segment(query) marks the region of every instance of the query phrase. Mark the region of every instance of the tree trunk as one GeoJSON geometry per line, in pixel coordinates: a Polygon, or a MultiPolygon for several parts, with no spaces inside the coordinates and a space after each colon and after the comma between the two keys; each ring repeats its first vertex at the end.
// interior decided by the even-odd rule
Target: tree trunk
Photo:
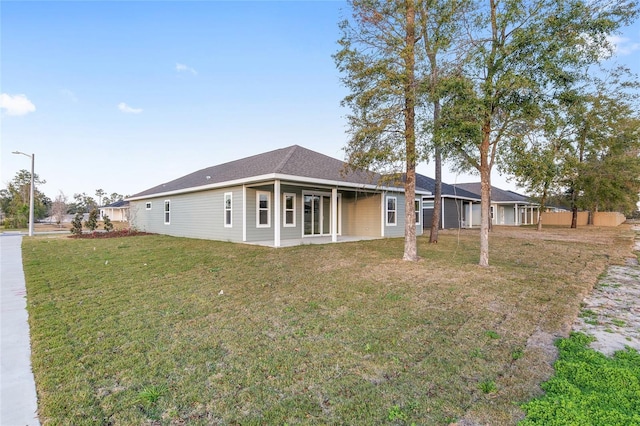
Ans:
{"type": "Polygon", "coordinates": [[[490,171],[488,167],[483,167],[480,172],[481,176],[481,215],[480,238],[480,255],[479,266],[489,266],[489,241],[490,215],[490,189],[490,181],[489,177],[490,171]]]}
{"type": "Polygon", "coordinates": [[[430,236],[429,243],[437,243],[438,239],[438,234],[441,222],[442,200],[442,158],[440,146],[436,146],[434,155],[435,159],[435,179],[434,202],[434,206],[430,231],[430,236]]]}
{"type": "Polygon", "coordinates": [[[405,201],[405,239],[403,261],[418,261],[416,234],[415,207],[415,181],[416,165],[415,112],[416,99],[415,84],[415,44],[416,40],[415,27],[415,5],[413,0],[406,0],[406,15],[405,50],[403,56],[405,71],[404,94],[405,98],[404,107],[406,162],[405,201]]]}

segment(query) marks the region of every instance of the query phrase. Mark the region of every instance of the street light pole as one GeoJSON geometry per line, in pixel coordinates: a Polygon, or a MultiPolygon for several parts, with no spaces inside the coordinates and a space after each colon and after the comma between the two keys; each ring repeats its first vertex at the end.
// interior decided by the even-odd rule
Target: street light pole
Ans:
{"type": "Polygon", "coordinates": [[[24,155],[31,158],[30,196],[29,209],[29,236],[33,236],[34,232],[34,182],[35,184],[34,177],[34,166],[35,154],[27,154],[23,152],[17,151],[13,151],[12,154],[19,154],[24,155]]]}

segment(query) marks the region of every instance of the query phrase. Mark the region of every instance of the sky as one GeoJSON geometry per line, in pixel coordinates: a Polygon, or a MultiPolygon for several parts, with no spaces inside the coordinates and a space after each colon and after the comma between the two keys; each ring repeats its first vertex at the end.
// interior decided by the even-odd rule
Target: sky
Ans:
{"type": "MultiPolygon", "coordinates": [[[[22,169],[31,169],[30,158],[12,154],[13,150],[35,155],[35,173],[47,183],[38,188],[53,200],[61,191],[71,200],[75,192],[95,196],[95,190],[130,195],[203,168],[296,144],[342,160],[348,139],[345,117],[349,111],[339,105],[347,94],[332,56],[338,49],[339,21],[349,15],[346,3],[341,1],[59,1],[26,1],[4,0],[0,2],[0,147],[2,188],[22,169]]],[[[636,23],[614,39],[618,49],[615,59],[640,74],[640,24],[636,23]]],[[[452,174],[445,163],[443,180],[448,184],[479,181],[478,176],[452,174]]],[[[523,191],[494,170],[491,183],[504,189],[523,191]]],[[[418,172],[433,177],[433,164],[419,164],[418,172]]]]}

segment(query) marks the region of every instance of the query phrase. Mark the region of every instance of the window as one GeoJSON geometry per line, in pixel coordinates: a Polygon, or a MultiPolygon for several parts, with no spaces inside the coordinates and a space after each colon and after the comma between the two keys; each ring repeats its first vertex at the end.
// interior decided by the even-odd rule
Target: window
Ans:
{"type": "Polygon", "coordinates": [[[270,192],[261,191],[257,191],[256,195],[257,197],[256,202],[257,206],[256,215],[257,213],[256,222],[256,227],[270,227],[270,192]]]}
{"type": "Polygon", "coordinates": [[[164,215],[164,223],[166,224],[170,224],[170,200],[165,200],[164,215]]]}
{"type": "Polygon", "coordinates": [[[386,197],[386,225],[394,226],[398,223],[396,221],[397,207],[397,197],[386,197]]]}
{"type": "Polygon", "coordinates": [[[414,203],[415,203],[415,221],[416,225],[419,225],[420,223],[421,210],[420,205],[420,200],[418,199],[416,199],[414,203]]]}
{"type": "Polygon", "coordinates": [[[295,212],[296,202],[296,194],[286,193],[284,195],[284,227],[296,227],[296,216],[295,212]]]}
{"type": "Polygon", "coordinates": [[[152,204],[151,202],[147,202],[145,206],[146,206],[146,210],[151,210],[152,208],[152,204]]]}
{"type": "Polygon", "coordinates": [[[224,226],[227,227],[232,227],[232,192],[228,192],[224,194],[224,226]]]}
{"type": "Polygon", "coordinates": [[[423,207],[426,209],[433,209],[434,207],[434,201],[432,200],[423,200],[423,207]]]}

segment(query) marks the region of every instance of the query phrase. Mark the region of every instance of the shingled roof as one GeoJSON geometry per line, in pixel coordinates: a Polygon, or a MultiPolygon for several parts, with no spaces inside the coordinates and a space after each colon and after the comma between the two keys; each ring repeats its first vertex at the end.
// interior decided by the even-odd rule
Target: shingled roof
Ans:
{"type": "MultiPolygon", "coordinates": [[[[491,202],[520,203],[531,203],[530,198],[524,195],[509,190],[509,191],[504,190],[491,186],[491,202]]],[[[475,182],[473,183],[464,183],[452,185],[456,188],[468,191],[479,197],[481,196],[481,182],[475,182]]]]}
{"type": "MultiPolygon", "coordinates": [[[[442,182],[441,186],[442,196],[475,200],[480,200],[480,196],[471,192],[465,190],[442,182]]],[[[426,176],[421,174],[416,173],[416,187],[423,189],[435,194],[435,179],[426,176]]]]}
{"type": "Polygon", "coordinates": [[[286,148],[279,149],[199,170],[190,174],[154,187],[133,195],[129,199],[141,198],[164,193],[186,192],[192,190],[205,189],[210,186],[220,186],[226,182],[238,181],[265,176],[282,175],[301,178],[313,179],[344,183],[350,186],[376,185],[380,178],[378,174],[362,171],[346,172],[344,162],[297,145],[293,145],[286,148]]]}

